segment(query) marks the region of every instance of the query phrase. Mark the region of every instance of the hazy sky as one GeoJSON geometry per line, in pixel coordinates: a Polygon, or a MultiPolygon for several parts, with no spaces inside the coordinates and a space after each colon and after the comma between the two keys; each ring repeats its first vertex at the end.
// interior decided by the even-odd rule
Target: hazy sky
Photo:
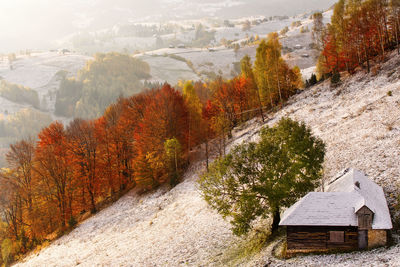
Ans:
{"type": "Polygon", "coordinates": [[[326,8],[333,4],[337,0],[210,0],[87,0],[0,0],[0,52],[16,51],[29,48],[48,48],[51,42],[80,30],[96,30],[112,26],[119,22],[125,22],[129,20],[156,20],[172,18],[194,18],[217,15],[221,17],[236,17],[252,15],[290,15],[311,10],[318,10],[326,8]]]}

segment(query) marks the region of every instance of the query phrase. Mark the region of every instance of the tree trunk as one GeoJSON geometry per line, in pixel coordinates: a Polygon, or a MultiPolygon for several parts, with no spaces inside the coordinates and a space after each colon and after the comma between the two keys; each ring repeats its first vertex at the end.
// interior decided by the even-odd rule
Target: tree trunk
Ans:
{"type": "Polygon", "coordinates": [[[206,148],[205,146],[206,156],[206,167],[208,173],[209,170],[209,149],[208,138],[206,138],[205,144],[206,148]]]}
{"type": "Polygon", "coordinates": [[[280,212],[279,208],[275,208],[273,212],[273,221],[271,227],[271,233],[275,233],[278,229],[279,228],[280,216],[280,212]]]}
{"type": "Polygon", "coordinates": [[[276,69],[277,81],[279,96],[280,97],[280,101],[281,107],[283,103],[282,98],[281,88],[280,83],[279,76],[278,67],[279,69],[278,63],[277,61],[276,65],[276,69]]]}
{"type": "Polygon", "coordinates": [[[398,32],[399,27],[398,18],[395,23],[395,31],[396,43],[396,47],[398,55],[400,55],[399,43],[398,32]]]}
{"type": "Polygon", "coordinates": [[[88,190],[89,192],[91,204],[91,213],[94,214],[97,212],[96,206],[95,204],[94,195],[92,191],[90,190],[88,190]]]}
{"type": "MultiPolygon", "coordinates": [[[[189,123],[188,136],[188,151],[190,155],[191,147],[191,113],[189,112],[189,121],[188,125],[189,123]]],[[[190,157],[191,156],[187,157],[190,158],[190,157]]]]}
{"type": "Polygon", "coordinates": [[[262,122],[266,122],[265,121],[262,108],[262,104],[259,90],[256,86],[257,98],[258,96],[259,111],[262,118],[262,122]]]}
{"type": "Polygon", "coordinates": [[[270,100],[271,108],[272,109],[274,105],[273,106],[272,93],[271,91],[272,91],[270,86],[269,77],[267,76],[268,93],[269,95],[270,100]]]}
{"type": "MultiPolygon", "coordinates": [[[[178,169],[177,154],[176,148],[175,146],[174,153],[175,167],[175,173],[177,174],[178,173],[178,169]]],[[[189,152],[190,154],[190,151],[189,152]]]]}

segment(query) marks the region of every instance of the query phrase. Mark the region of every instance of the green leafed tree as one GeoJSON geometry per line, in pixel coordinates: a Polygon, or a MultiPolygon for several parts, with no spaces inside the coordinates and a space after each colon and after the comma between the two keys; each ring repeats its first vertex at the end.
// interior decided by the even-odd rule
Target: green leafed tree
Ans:
{"type": "Polygon", "coordinates": [[[280,219],[280,213],[283,208],[291,206],[301,197],[318,186],[322,174],[325,146],[321,140],[313,136],[310,129],[304,123],[300,123],[284,117],[274,128],[267,127],[262,129],[259,143],[252,142],[243,144],[236,147],[225,157],[217,160],[210,166],[209,171],[202,176],[199,181],[199,187],[205,200],[225,218],[231,218],[233,234],[240,235],[246,234],[252,227],[252,223],[257,219],[270,217],[272,221],[271,230],[276,232],[280,219]]]}

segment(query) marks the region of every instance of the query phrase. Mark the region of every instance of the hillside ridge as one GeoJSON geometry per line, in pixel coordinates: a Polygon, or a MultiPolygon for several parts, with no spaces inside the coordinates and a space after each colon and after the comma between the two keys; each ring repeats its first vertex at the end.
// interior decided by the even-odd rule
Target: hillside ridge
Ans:
{"type": "MultiPolygon", "coordinates": [[[[229,247],[240,241],[229,231],[230,223],[224,220],[203,201],[196,185],[196,179],[205,166],[205,162],[199,161],[192,164],[186,173],[184,181],[170,191],[162,189],[142,197],[129,193],[114,204],[82,223],[68,235],[64,236],[37,254],[33,254],[15,266],[67,266],[76,265],[85,266],[108,265],[157,266],[220,266],[228,264],[225,257],[229,247]]],[[[343,79],[342,84],[337,87],[331,87],[329,80],[308,89],[291,98],[282,110],[269,115],[270,119],[266,124],[273,125],[281,118],[286,116],[303,121],[312,128],[314,134],[323,139],[327,146],[325,166],[325,178],[332,177],[342,168],[353,167],[362,171],[384,188],[393,214],[397,217],[394,207],[396,203],[395,196],[399,190],[397,178],[400,171],[398,160],[400,156],[400,78],[400,56],[392,52],[385,63],[377,64],[369,75],[360,70],[354,75],[343,79]]],[[[393,266],[400,266],[397,256],[400,251],[400,245],[397,244],[388,249],[382,248],[366,252],[357,252],[345,254],[299,257],[284,261],[271,256],[271,247],[267,247],[253,257],[243,259],[239,264],[245,266],[263,266],[267,263],[282,266],[319,266],[328,264],[334,266],[364,266],[386,264],[393,266]]],[[[229,148],[242,142],[257,140],[257,134],[262,125],[257,118],[235,129],[229,148]]]]}

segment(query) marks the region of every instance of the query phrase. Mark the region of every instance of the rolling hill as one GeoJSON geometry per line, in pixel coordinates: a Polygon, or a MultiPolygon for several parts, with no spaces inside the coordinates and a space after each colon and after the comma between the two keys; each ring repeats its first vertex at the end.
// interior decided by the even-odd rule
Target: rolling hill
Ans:
{"type": "MultiPolygon", "coordinates": [[[[369,251],[344,254],[298,257],[287,260],[275,258],[272,254],[276,242],[265,247],[258,253],[250,257],[238,258],[232,257],[232,248],[241,240],[231,235],[229,223],[208,207],[202,199],[196,183],[199,173],[205,169],[205,162],[200,158],[189,167],[184,177],[184,181],[170,191],[164,188],[140,197],[133,191],[127,194],[116,203],[83,222],[69,234],[60,238],[41,251],[30,255],[16,266],[113,266],[120,265],[143,266],[319,266],[328,264],[332,266],[400,266],[398,255],[400,246],[395,232],[395,246],[369,251]]],[[[303,121],[311,127],[315,135],[323,139],[327,146],[325,169],[325,177],[327,181],[344,168],[351,167],[361,170],[383,187],[396,220],[398,216],[395,211],[395,206],[400,187],[398,183],[400,147],[400,56],[392,52],[385,63],[375,65],[374,70],[368,74],[361,70],[352,76],[343,78],[342,83],[337,87],[331,87],[329,80],[308,89],[291,98],[282,110],[268,114],[268,125],[272,125],[284,116],[303,121]]],[[[256,140],[262,124],[259,120],[255,119],[236,129],[228,147],[250,140],[256,140]]]]}

